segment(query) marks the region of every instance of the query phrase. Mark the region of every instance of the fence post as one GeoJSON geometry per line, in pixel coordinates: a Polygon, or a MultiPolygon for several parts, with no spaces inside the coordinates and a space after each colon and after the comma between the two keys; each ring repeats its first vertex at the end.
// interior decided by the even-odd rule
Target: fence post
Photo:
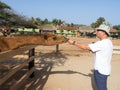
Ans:
{"type": "MultiPolygon", "coordinates": [[[[35,48],[31,49],[29,51],[29,59],[30,57],[35,55],[35,48]]],[[[30,62],[29,63],[28,69],[30,70],[32,67],[36,66],[34,64],[34,59],[30,62]]],[[[30,76],[30,78],[34,77],[34,71],[30,76]]]]}
{"type": "Polygon", "coordinates": [[[60,51],[59,50],[59,44],[57,44],[56,47],[56,52],[60,51]]]}

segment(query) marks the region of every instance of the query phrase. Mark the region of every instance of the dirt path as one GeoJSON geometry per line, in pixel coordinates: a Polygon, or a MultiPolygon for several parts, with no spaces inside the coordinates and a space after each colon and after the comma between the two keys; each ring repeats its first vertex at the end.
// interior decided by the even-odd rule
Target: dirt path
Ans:
{"type": "MultiPolygon", "coordinates": [[[[88,51],[84,51],[78,48],[73,46],[66,43],[64,44],[60,44],[58,53],[56,53],[55,46],[37,46],[36,48],[36,52],[35,67],[36,65],[35,77],[33,78],[28,79],[24,85],[20,90],[96,90],[96,89],[93,77],[93,62],[94,64],[93,58],[94,54],[88,51]]],[[[108,81],[108,90],[120,90],[120,77],[119,79],[120,73],[120,69],[119,71],[120,65],[120,54],[113,54],[112,61],[112,74],[109,76],[108,81]]],[[[82,39],[76,38],[82,42],[83,43],[85,44],[96,41],[95,39],[88,39],[80,38],[82,39]]],[[[113,44],[119,46],[120,44],[120,40],[113,40],[113,44]]],[[[73,39],[75,39],[74,37],[73,39]]]]}

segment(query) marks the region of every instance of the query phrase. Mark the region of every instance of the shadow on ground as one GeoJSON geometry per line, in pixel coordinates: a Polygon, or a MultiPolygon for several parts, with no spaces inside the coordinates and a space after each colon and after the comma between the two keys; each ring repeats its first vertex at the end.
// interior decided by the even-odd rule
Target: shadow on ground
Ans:
{"type": "MultiPolygon", "coordinates": [[[[36,69],[34,74],[36,75],[32,78],[28,78],[25,83],[22,83],[21,88],[18,90],[43,90],[44,87],[49,77],[49,75],[54,74],[76,74],[76,73],[84,76],[89,77],[91,78],[91,82],[93,90],[97,90],[96,89],[94,81],[93,74],[92,75],[93,71],[92,69],[91,71],[92,73],[87,74],[81,73],[83,72],[78,72],[69,70],[65,71],[52,71],[52,68],[54,68],[54,65],[60,66],[65,64],[66,60],[68,60],[68,57],[67,59],[66,54],[59,52],[61,51],[57,52],[52,51],[52,52],[45,53],[37,52],[36,55],[35,65],[36,69]]],[[[9,90],[10,84],[11,86],[13,81],[14,83],[14,77],[15,78],[20,78],[20,76],[22,76],[26,71],[27,73],[27,69],[24,69],[22,70],[11,78],[13,79],[12,82],[11,80],[8,81],[10,81],[7,85],[3,85],[1,88],[1,90],[9,90]]]]}
{"type": "Polygon", "coordinates": [[[61,53],[62,52],[55,53],[57,52],[53,52],[49,53],[39,53],[38,56],[40,56],[35,58],[39,58],[39,62],[40,60],[39,64],[37,61],[36,66],[38,69],[36,69],[35,73],[35,77],[28,80],[28,81],[24,87],[25,90],[43,90],[44,87],[49,77],[49,75],[54,74],[77,74],[75,73],[80,74],[84,76],[89,77],[91,78],[91,82],[93,90],[97,90],[96,89],[94,81],[94,78],[92,72],[93,74],[93,70],[91,70],[91,73],[87,74],[86,74],[79,72],[69,70],[65,71],[52,71],[52,68],[54,68],[54,65],[64,65],[64,63],[65,63],[67,59],[66,55],[61,53]]]}

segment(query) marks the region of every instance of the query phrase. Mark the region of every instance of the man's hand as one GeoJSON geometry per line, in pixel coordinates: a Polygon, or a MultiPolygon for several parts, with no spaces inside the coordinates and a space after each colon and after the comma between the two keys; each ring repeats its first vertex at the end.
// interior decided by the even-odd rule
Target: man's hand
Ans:
{"type": "Polygon", "coordinates": [[[76,41],[70,40],[67,42],[72,45],[74,45],[76,41]]]}

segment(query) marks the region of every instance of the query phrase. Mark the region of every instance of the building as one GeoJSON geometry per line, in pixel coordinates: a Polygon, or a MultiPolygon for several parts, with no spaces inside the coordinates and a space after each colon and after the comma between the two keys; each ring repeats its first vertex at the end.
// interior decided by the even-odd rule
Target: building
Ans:
{"type": "Polygon", "coordinates": [[[48,32],[55,33],[57,29],[54,25],[48,24],[46,25],[38,26],[39,29],[41,34],[46,33],[44,32],[48,32]]]}

